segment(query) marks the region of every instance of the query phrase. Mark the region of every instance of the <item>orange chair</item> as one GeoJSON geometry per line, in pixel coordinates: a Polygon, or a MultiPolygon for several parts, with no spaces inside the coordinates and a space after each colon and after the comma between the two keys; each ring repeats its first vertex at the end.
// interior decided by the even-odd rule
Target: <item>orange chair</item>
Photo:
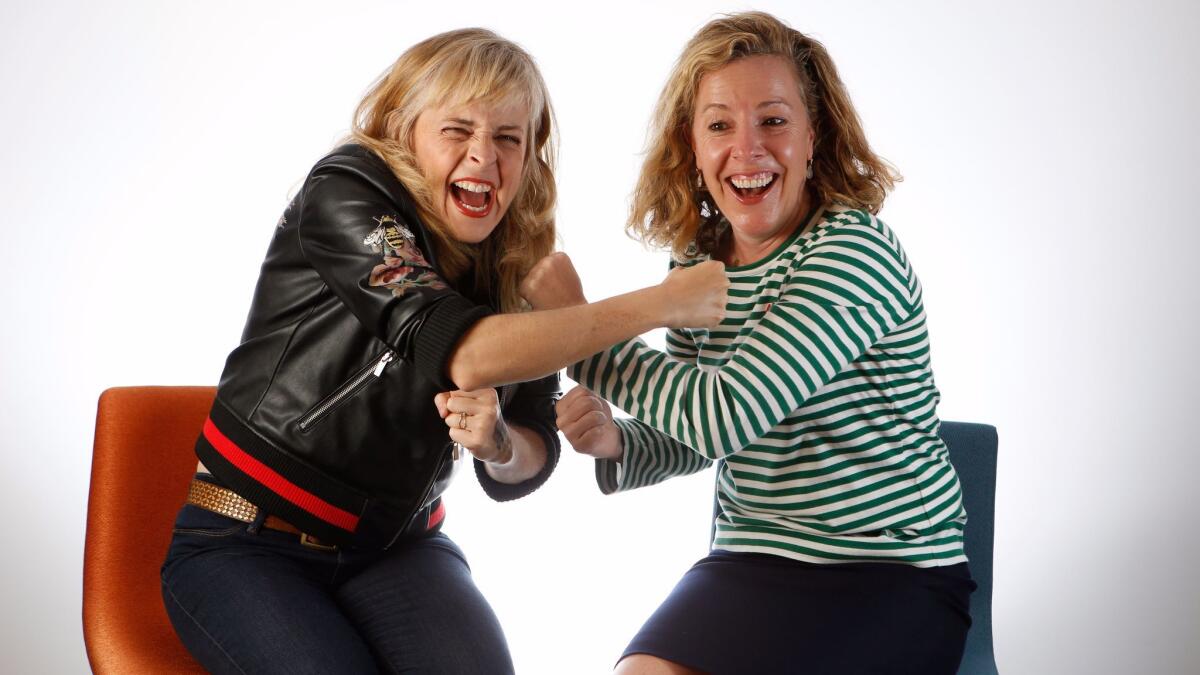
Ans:
{"type": "Polygon", "coordinates": [[[215,397],[214,387],[124,387],[105,390],[99,398],[88,508],[83,581],[83,628],[89,662],[95,673],[205,673],[180,643],[167,617],[161,597],[159,569],[169,544],[174,516],[183,503],[197,461],[192,448],[215,397]]]}

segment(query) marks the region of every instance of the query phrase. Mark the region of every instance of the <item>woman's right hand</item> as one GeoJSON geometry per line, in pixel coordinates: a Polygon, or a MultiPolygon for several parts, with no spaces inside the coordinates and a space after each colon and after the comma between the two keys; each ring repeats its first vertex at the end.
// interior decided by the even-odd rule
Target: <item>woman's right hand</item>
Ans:
{"type": "Polygon", "coordinates": [[[686,267],[674,267],[658,287],[663,291],[666,322],[668,328],[714,328],[725,318],[727,295],[730,284],[724,272],[725,266],[721,261],[710,260],[686,267]]]}
{"type": "Polygon", "coordinates": [[[557,426],[576,451],[600,459],[620,460],[623,455],[623,445],[620,432],[614,422],[608,403],[583,386],[577,386],[556,402],[557,426]]]}

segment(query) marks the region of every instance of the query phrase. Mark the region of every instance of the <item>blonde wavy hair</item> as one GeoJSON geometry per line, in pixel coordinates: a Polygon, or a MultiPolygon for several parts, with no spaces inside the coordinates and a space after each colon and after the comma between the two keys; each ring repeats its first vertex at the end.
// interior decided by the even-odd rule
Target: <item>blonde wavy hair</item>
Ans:
{"type": "Polygon", "coordinates": [[[515,311],[525,307],[517,288],[531,266],[554,249],[556,188],[554,180],[555,146],[554,118],[545,84],[533,59],[519,46],[485,29],[469,28],[439,34],[410,47],[374,83],[357,108],[349,139],[378,153],[413,196],[421,218],[431,233],[442,273],[454,284],[474,264],[476,288],[487,288],[499,279],[497,298],[503,311],[515,311]],[[435,208],[433,187],[429,185],[416,160],[411,134],[421,112],[438,105],[475,102],[489,104],[522,103],[531,111],[522,184],[504,216],[490,236],[478,245],[455,241],[435,208]]]}
{"type": "Polygon", "coordinates": [[[890,189],[902,178],[886,161],[871,152],[859,119],[829,54],[821,43],[793,29],[771,15],[760,11],[726,15],[707,24],[689,41],[675,65],[655,108],[646,155],[634,193],[627,232],[647,244],[671,248],[677,257],[684,257],[689,244],[696,243],[701,253],[713,253],[717,243],[715,234],[699,230],[718,227],[719,213],[707,192],[697,187],[696,164],[691,135],[697,93],[702,77],[736,60],[752,56],[782,56],[792,62],[815,134],[813,177],[806,182],[818,204],[839,203],[877,213],[890,189]]]}

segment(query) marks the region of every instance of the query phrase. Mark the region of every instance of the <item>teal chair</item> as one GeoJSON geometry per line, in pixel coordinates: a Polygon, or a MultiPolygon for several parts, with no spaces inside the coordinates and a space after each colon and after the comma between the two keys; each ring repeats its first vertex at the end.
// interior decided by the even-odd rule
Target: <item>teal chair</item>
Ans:
{"type": "Polygon", "coordinates": [[[998,672],[993,649],[992,610],[992,575],[996,473],[998,446],[997,430],[993,426],[981,424],[943,421],[939,433],[950,450],[950,459],[960,479],[968,521],[965,533],[965,547],[971,573],[979,588],[971,596],[972,626],[968,635],[959,672],[965,675],[993,675],[998,672]]]}
{"type": "MultiPolygon", "coordinates": [[[[971,597],[972,625],[968,635],[959,671],[960,675],[998,675],[994,656],[992,624],[992,574],[995,494],[998,436],[995,427],[983,424],[942,421],[939,434],[949,449],[951,461],[959,477],[969,521],[965,533],[965,547],[971,573],[978,587],[971,597]]],[[[715,535],[715,523],[719,507],[714,496],[713,528],[710,532],[710,543],[715,535]]]]}

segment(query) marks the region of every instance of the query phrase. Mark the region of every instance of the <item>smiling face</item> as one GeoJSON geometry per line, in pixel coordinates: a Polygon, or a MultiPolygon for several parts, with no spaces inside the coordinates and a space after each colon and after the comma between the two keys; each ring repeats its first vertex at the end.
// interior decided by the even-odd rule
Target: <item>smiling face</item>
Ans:
{"type": "Polygon", "coordinates": [[[412,144],[417,163],[432,189],[435,208],[455,240],[465,243],[479,243],[488,237],[506,213],[521,186],[530,124],[528,105],[514,102],[486,103],[476,101],[468,104],[453,104],[430,107],[422,111],[413,128],[412,144]]]}
{"type": "Polygon", "coordinates": [[[752,246],[773,245],[793,233],[809,204],[805,189],[807,163],[813,154],[814,134],[793,65],[781,56],[755,56],[738,59],[702,77],[698,88],[692,126],[692,142],[698,169],[717,206],[733,226],[734,246],[744,242],[752,246]]]}

